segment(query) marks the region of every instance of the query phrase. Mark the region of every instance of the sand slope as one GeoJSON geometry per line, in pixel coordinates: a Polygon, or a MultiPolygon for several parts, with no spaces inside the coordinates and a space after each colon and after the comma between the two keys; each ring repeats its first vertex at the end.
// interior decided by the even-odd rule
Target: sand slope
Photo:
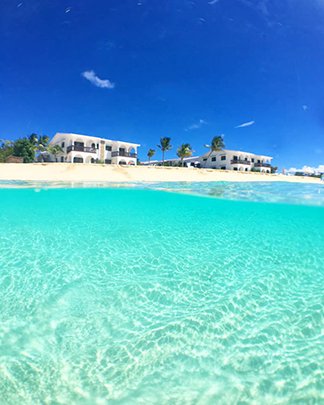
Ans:
{"type": "Polygon", "coordinates": [[[244,182],[257,181],[277,181],[317,183],[322,182],[318,179],[301,177],[244,172],[227,171],[208,169],[180,168],[137,166],[135,167],[125,166],[93,164],[41,163],[33,164],[0,164],[0,180],[50,181],[94,181],[125,182],[142,181],[155,182],[166,181],[170,182],[177,181],[191,181],[195,182],[226,181],[244,182]]]}

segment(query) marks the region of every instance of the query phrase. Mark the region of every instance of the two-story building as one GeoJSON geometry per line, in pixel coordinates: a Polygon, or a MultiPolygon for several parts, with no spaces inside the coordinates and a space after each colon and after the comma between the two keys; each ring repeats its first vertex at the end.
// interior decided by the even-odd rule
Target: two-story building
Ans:
{"type": "Polygon", "coordinates": [[[246,171],[258,171],[266,173],[271,173],[271,162],[273,158],[269,156],[254,154],[254,153],[230,150],[222,150],[215,152],[209,152],[200,157],[201,167],[227,170],[246,171]]]}
{"type": "Polygon", "coordinates": [[[54,156],[50,154],[50,160],[55,162],[78,163],[96,163],[100,162],[108,164],[131,165],[137,165],[137,148],[141,145],[122,141],[117,141],[84,135],[69,133],[57,133],[50,142],[50,145],[58,145],[62,148],[63,152],[54,156]]]}

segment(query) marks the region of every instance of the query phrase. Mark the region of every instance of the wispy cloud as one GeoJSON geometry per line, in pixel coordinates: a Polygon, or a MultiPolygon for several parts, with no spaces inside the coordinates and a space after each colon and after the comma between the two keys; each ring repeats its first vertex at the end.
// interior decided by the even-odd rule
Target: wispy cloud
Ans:
{"type": "Polygon", "coordinates": [[[212,5],[217,3],[219,0],[212,0],[207,3],[211,5],[212,5]]]}
{"type": "Polygon", "coordinates": [[[242,128],[251,126],[255,124],[255,121],[248,121],[250,122],[246,122],[239,125],[234,128],[242,128]]]}
{"type": "Polygon", "coordinates": [[[101,79],[97,76],[93,70],[88,70],[90,71],[84,71],[82,74],[82,76],[95,86],[101,88],[112,89],[115,87],[115,83],[112,83],[110,80],[106,79],[101,79]]]}
{"type": "Polygon", "coordinates": [[[185,127],[185,131],[189,131],[201,128],[203,125],[207,125],[208,124],[206,120],[201,119],[196,123],[194,123],[186,128],[185,127]]]}

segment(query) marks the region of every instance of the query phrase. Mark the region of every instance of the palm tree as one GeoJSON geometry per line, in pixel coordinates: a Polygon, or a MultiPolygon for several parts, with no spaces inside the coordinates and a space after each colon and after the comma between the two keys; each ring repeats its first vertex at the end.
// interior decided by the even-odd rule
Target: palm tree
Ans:
{"type": "Polygon", "coordinates": [[[165,152],[171,150],[172,146],[170,142],[171,142],[171,138],[169,137],[165,137],[160,139],[160,144],[156,146],[159,147],[161,149],[162,153],[162,164],[164,164],[164,156],[165,152]]]}
{"type": "Polygon", "coordinates": [[[154,156],[155,152],[155,150],[153,149],[149,149],[147,153],[148,159],[149,157],[149,162],[150,162],[152,157],[154,156]]]}
{"type": "Polygon", "coordinates": [[[177,150],[177,156],[180,158],[181,162],[182,167],[183,165],[183,160],[185,157],[189,157],[192,156],[192,149],[191,145],[187,143],[188,144],[182,144],[177,150]]]}
{"type": "Polygon", "coordinates": [[[210,145],[206,145],[204,146],[210,149],[210,152],[207,158],[208,159],[213,152],[215,152],[223,150],[225,147],[224,141],[223,139],[223,135],[219,135],[221,136],[217,136],[213,137],[213,138],[210,145]]]}
{"type": "Polygon", "coordinates": [[[40,136],[38,139],[38,149],[41,150],[41,151],[46,149],[48,145],[49,141],[49,137],[45,135],[44,136],[40,136]]]}
{"type": "Polygon", "coordinates": [[[57,155],[64,152],[60,145],[49,145],[46,149],[46,151],[50,154],[54,155],[56,162],[57,160],[57,155]]]}
{"type": "Polygon", "coordinates": [[[29,142],[32,146],[37,156],[41,156],[42,161],[43,159],[42,153],[47,151],[47,149],[49,141],[49,137],[45,135],[38,136],[37,134],[33,133],[28,137],[29,142]]]}

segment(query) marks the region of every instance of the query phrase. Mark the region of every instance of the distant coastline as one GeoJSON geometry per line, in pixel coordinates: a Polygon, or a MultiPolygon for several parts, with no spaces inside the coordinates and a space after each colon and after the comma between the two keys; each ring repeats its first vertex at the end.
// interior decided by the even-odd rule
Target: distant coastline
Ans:
{"type": "Polygon", "coordinates": [[[250,172],[244,172],[206,169],[171,167],[135,166],[126,166],[95,164],[47,163],[32,163],[30,164],[0,164],[0,181],[43,181],[86,182],[95,181],[118,182],[202,182],[224,181],[235,182],[269,182],[279,181],[301,183],[321,184],[321,180],[317,178],[303,177],[250,172]]]}

